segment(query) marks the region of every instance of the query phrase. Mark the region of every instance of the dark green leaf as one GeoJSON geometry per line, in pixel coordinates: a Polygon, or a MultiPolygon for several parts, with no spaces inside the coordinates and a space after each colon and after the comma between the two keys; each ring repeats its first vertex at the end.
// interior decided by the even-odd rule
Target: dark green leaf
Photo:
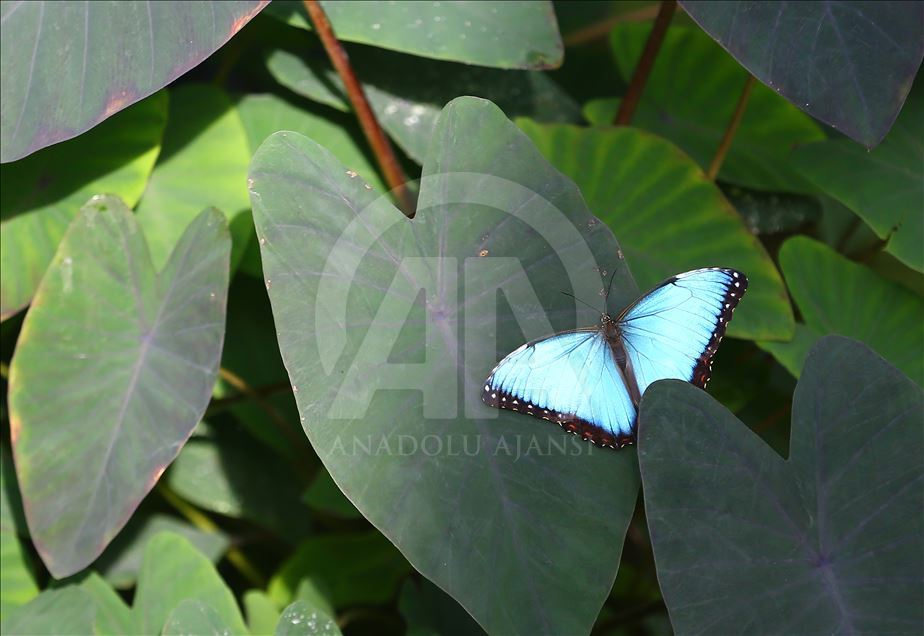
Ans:
{"type": "MultiPolygon", "coordinates": [[[[674,141],[704,168],[709,166],[725,133],[745,84],[748,74],[710,38],[695,27],[676,26],[670,28],[655,62],[633,119],[633,125],[648,129],[674,141]]],[[[811,187],[790,164],[789,155],[794,144],[823,139],[823,134],[811,119],[761,83],[753,88],[742,120],[719,174],[719,179],[737,185],[763,190],[798,192],[811,192],[811,187]]],[[[650,24],[618,24],[611,35],[615,59],[624,79],[631,78],[648,36],[650,24]]]]}
{"type": "MultiPolygon", "coordinates": [[[[382,126],[402,149],[418,163],[423,163],[439,113],[445,104],[460,95],[480,96],[493,101],[509,116],[529,116],[542,121],[559,122],[580,122],[580,110],[577,104],[545,74],[540,72],[520,72],[481,68],[424,59],[366,48],[358,48],[349,55],[358,75],[364,79],[364,90],[382,126]]],[[[340,78],[327,63],[316,57],[306,57],[303,52],[293,53],[278,49],[270,55],[267,62],[269,70],[281,84],[306,97],[344,110],[348,109],[348,102],[340,78]]]]}
{"type": "MultiPolygon", "coordinates": [[[[427,3],[407,0],[379,3],[351,0],[339,0],[321,3],[339,39],[367,44],[426,57],[491,67],[541,69],[558,67],[561,63],[564,52],[551,2],[544,0],[511,1],[499,3],[443,1],[427,3]]],[[[296,0],[278,0],[270,5],[267,13],[298,27],[310,28],[303,2],[296,0]]]]}
{"type": "Polygon", "coordinates": [[[201,213],[183,234],[163,272],[156,274],[136,218],[117,197],[96,197],[84,207],[63,238],[24,323],[11,366],[9,391],[11,430],[18,477],[33,541],[50,572],[58,578],[74,573],[95,560],[176,455],[206,408],[216,377],[224,332],[230,244],[223,216],[213,209],[201,213]]]}
{"type": "MultiPolygon", "coordinates": [[[[140,633],[160,633],[174,609],[184,600],[195,600],[208,605],[219,619],[231,629],[231,633],[247,633],[242,616],[232,593],[208,559],[192,546],[185,538],[170,532],[162,532],[151,539],[146,546],[133,608],[140,633]]],[[[189,608],[189,612],[194,613],[194,608],[189,608]]]]}
{"type": "Polygon", "coordinates": [[[547,422],[486,407],[480,399],[483,382],[498,359],[530,338],[597,322],[599,315],[560,293],[566,289],[593,302],[604,287],[601,270],[618,272],[608,301],[615,312],[636,298],[637,289],[617,255],[618,246],[606,226],[590,215],[575,185],[546,163],[529,141],[493,104],[472,97],[450,102],[438,122],[424,174],[417,216],[411,221],[348,173],[327,151],[297,134],[277,133],[260,147],[251,165],[254,213],[280,344],[306,432],[331,475],[358,509],[400,547],[417,569],[460,601],[489,632],[587,632],[612,584],[637,493],[635,454],[596,449],[547,422]],[[568,559],[552,558],[548,537],[569,537],[568,559]],[[457,295],[465,287],[464,323],[457,295]],[[498,312],[497,289],[504,291],[505,302],[498,312]],[[459,337],[466,332],[463,364],[459,337]]]}
{"type": "Polygon", "coordinates": [[[704,392],[676,380],[658,382],[647,391],[641,405],[639,451],[646,507],[660,584],[676,633],[882,634],[915,632],[924,620],[920,601],[924,545],[924,518],[921,514],[920,486],[924,472],[924,437],[920,436],[924,394],[912,381],[860,343],[839,337],[822,338],[809,356],[794,396],[790,456],[786,461],[704,392]]]}
{"type": "Polygon", "coordinates": [[[274,632],[274,636],[340,636],[341,632],[330,616],[325,614],[305,601],[301,600],[286,607],[278,622],[274,632]]]}
{"type": "Polygon", "coordinates": [[[806,112],[869,147],[876,145],[888,132],[906,97],[924,54],[924,38],[920,35],[924,19],[924,5],[917,2],[852,1],[778,2],[746,1],[742,2],[694,1],[681,1],[686,12],[758,78],[806,112]]]}
{"type": "Polygon", "coordinates": [[[158,154],[167,115],[166,92],[160,92],[120,113],[80,138],[53,146],[25,159],[0,167],[0,219],[0,318],[5,319],[29,303],[68,225],[91,196],[101,193],[117,194],[132,208],[140,199],[158,154]]]}
{"type": "Polygon", "coordinates": [[[800,310],[806,325],[791,343],[760,343],[791,370],[797,372],[814,340],[824,334],[838,334],[861,340],[900,369],[920,385],[924,386],[924,359],[920,356],[924,348],[924,299],[896,284],[881,278],[864,266],[849,261],[823,244],[804,237],[794,237],[784,244],[780,252],[780,263],[792,296],[800,310]]]}
{"type": "Polygon", "coordinates": [[[539,125],[527,120],[518,120],[519,124],[553,165],[578,183],[591,210],[619,236],[626,262],[642,288],[650,288],[672,275],[695,268],[713,266],[736,267],[749,277],[748,291],[729,326],[729,335],[742,338],[787,339],[792,335],[793,318],[781,277],[757,238],[752,235],[717,187],[707,179],[700,168],[672,144],[646,132],[631,128],[591,129],[560,125],[539,125]]]}
{"type": "Polygon", "coordinates": [[[0,569],[0,620],[9,615],[10,611],[25,604],[38,595],[39,591],[34,579],[30,559],[19,538],[13,530],[3,526],[0,530],[0,561],[3,565],[0,569]]]}
{"type": "Polygon", "coordinates": [[[247,137],[239,116],[230,99],[221,89],[210,85],[186,84],[170,91],[170,109],[161,152],[136,211],[141,226],[145,233],[155,267],[162,267],[181,234],[204,207],[215,207],[225,212],[231,226],[234,243],[232,247],[232,265],[237,263],[251,234],[249,222],[242,226],[235,222],[237,216],[249,210],[246,176],[250,155],[247,137]]]}
{"type": "MultiPolygon", "coordinates": [[[[277,604],[283,605],[294,599],[300,583],[307,578],[329,595],[334,607],[341,608],[357,604],[377,604],[386,603],[394,597],[399,583],[410,570],[410,566],[398,550],[378,532],[360,534],[343,534],[314,537],[306,540],[273,578],[267,591],[277,604]]],[[[313,606],[324,609],[322,602],[313,602],[313,606]]]]}
{"type": "Polygon", "coordinates": [[[221,1],[186,3],[8,2],[2,6],[2,80],[3,106],[0,122],[3,162],[16,160],[41,148],[77,136],[122,109],[151,94],[200,63],[240,30],[267,2],[263,1],[221,1]]]}
{"type": "Polygon", "coordinates": [[[924,189],[921,185],[924,179],[924,93],[924,87],[911,95],[888,137],[874,150],[868,151],[846,139],[831,140],[807,145],[796,150],[793,157],[794,164],[817,186],[858,214],[883,240],[887,240],[886,249],[902,262],[918,271],[924,271],[924,189]]]}
{"type": "Polygon", "coordinates": [[[466,611],[450,596],[425,579],[416,580],[408,578],[402,588],[398,605],[402,616],[407,624],[407,636],[482,636],[484,632],[466,611]]]}

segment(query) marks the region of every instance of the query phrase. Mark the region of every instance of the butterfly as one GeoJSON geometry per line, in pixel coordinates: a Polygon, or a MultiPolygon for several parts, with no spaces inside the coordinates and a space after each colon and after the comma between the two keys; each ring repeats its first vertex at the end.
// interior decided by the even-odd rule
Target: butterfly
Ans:
{"type": "Polygon", "coordinates": [[[704,268],[672,276],[642,296],[615,317],[602,313],[599,326],[559,333],[524,344],[504,358],[493,370],[484,385],[482,400],[490,406],[524,413],[560,424],[565,430],[597,445],[617,449],[635,442],[638,405],[647,387],[657,380],[669,378],[682,379],[704,389],[711,374],[713,358],[734,310],[747,288],[747,277],[739,271],[723,268],[704,268]]]}

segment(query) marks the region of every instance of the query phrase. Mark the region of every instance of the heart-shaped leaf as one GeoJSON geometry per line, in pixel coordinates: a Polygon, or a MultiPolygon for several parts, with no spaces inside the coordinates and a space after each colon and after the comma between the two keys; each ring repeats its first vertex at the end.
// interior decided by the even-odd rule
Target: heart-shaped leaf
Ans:
{"type": "MultiPolygon", "coordinates": [[[[494,3],[445,1],[428,3],[400,0],[384,3],[371,3],[353,0],[338,0],[321,3],[339,39],[367,44],[426,57],[491,67],[540,69],[555,68],[561,64],[564,52],[552,5],[548,0],[537,0],[494,3]]],[[[296,0],[275,0],[267,10],[267,14],[283,19],[294,26],[310,28],[303,2],[296,0]]]]}
{"type": "Polygon", "coordinates": [[[91,196],[103,192],[118,195],[132,208],[140,199],[158,154],[167,116],[167,97],[165,92],[160,92],[120,113],[85,135],[51,147],[17,162],[0,166],[0,291],[0,319],[5,319],[29,303],[70,222],[91,196]]]}
{"type": "Polygon", "coordinates": [[[603,279],[615,276],[608,303],[614,312],[633,300],[637,293],[610,231],[589,213],[575,185],[547,164],[525,136],[489,101],[460,97],[445,108],[434,133],[421,187],[417,216],[411,221],[355,178],[324,149],[297,134],[277,133],[261,146],[251,164],[254,216],[281,349],[308,437],[339,487],[366,517],[399,547],[417,569],[457,599],[490,633],[588,632],[612,584],[638,492],[634,452],[597,449],[548,423],[508,411],[491,410],[480,401],[483,382],[499,358],[527,340],[563,329],[596,324],[600,316],[560,293],[565,290],[602,307],[603,279]]]}
{"type": "Polygon", "coordinates": [[[924,398],[921,388],[862,344],[840,337],[826,337],[817,344],[808,358],[794,396],[790,454],[786,461],[706,393],[679,381],[658,382],[646,392],[641,405],[639,451],[646,509],[661,589],[676,633],[735,633],[768,632],[794,634],[851,633],[913,633],[924,621],[920,600],[924,527],[920,501],[924,450],[921,426],[924,398]]]}
{"type": "Polygon", "coordinates": [[[924,192],[921,187],[924,176],[924,110],[924,86],[912,93],[890,133],[878,147],[869,152],[846,139],[833,139],[800,147],[793,153],[793,162],[810,181],[855,212],[887,243],[885,249],[905,264],[919,271],[924,271],[924,213],[924,192]]]}
{"type": "Polygon", "coordinates": [[[252,589],[245,592],[242,599],[247,619],[248,626],[252,634],[269,634],[273,632],[280,616],[280,611],[272,600],[264,591],[252,589]]]}
{"type": "Polygon", "coordinates": [[[162,267],[180,236],[192,220],[206,207],[217,207],[227,215],[233,238],[232,263],[236,265],[252,233],[247,218],[242,226],[237,216],[249,210],[246,176],[250,153],[246,133],[237,111],[228,96],[220,89],[211,85],[186,84],[170,91],[170,110],[160,155],[136,211],[139,222],[144,231],[155,267],[162,267]]]}
{"type": "Polygon", "coordinates": [[[816,340],[826,334],[839,334],[860,340],[895,365],[920,385],[924,387],[924,359],[920,356],[924,348],[924,299],[897,284],[882,278],[866,267],[850,261],[823,244],[803,236],[788,239],[780,250],[779,259],[791,294],[799,308],[805,323],[791,342],[761,342],[760,346],[772,353],[797,377],[808,352],[816,340]]]}
{"type": "Polygon", "coordinates": [[[789,339],[793,333],[793,317],[781,277],[758,239],[749,232],[740,217],[718,189],[692,160],[666,140],[634,128],[590,129],[564,125],[540,125],[527,120],[518,120],[519,126],[526,132],[549,161],[578,184],[591,210],[619,236],[623,252],[634,276],[642,288],[650,288],[676,273],[709,266],[734,267],[746,273],[749,279],[747,296],[738,309],[728,331],[731,336],[755,339],[789,339]]]}
{"type": "MultiPolygon", "coordinates": [[[[547,74],[540,72],[518,72],[475,67],[420,58],[362,47],[350,51],[350,58],[370,103],[382,126],[401,148],[418,163],[423,163],[439,113],[445,104],[460,95],[480,96],[495,102],[509,116],[529,116],[537,120],[553,122],[579,122],[581,116],[579,106],[547,74]]],[[[268,55],[267,68],[281,84],[299,94],[344,110],[350,109],[340,78],[327,62],[315,57],[306,57],[304,51],[294,53],[284,50],[277,50],[268,55]]]]}
{"type": "Polygon", "coordinates": [[[1,162],[14,161],[41,148],[77,136],[117,112],[156,91],[203,61],[236,33],[269,1],[224,0],[189,3],[10,2],[2,4],[1,41],[3,108],[0,115],[1,162]]]}
{"type": "MultiPolygon", "coordinates": [[[[163,532],[151,539],[146,547],[133,608],[139,633],[160,633],[175,608],[184,601],[198,601],[208,606],[217,618],[235,634],[247,633],[239,608],[233,594],[208,559],[194,548],[185,538],[170,532],[163,532]]],[[[184,620],[192,620],[200,608],[188,606],[182,610],[181,616],[184,620]]],[[[214,617],[208,611],[204,611],[205,618],[214,617]]]]}
{"type": "Polygon", "coordinates": [[[924,5],[917,2],[841,2],[833,0],[810,2],[771,2],[749,1],[731,3],[714,1],[681,1],[686,12],[754,75],[806,112],[869,147],[878,144],[889,130],[905,99],[924,55],[924,39],[921,28],[924,18],[924,5]]]}
{"type": "Polygon", "coordinates": [[[14,610],[4,617],[0,630],[6,636],[33,636],[39,634],[60,634],[63,626],[75,634],[94,634],[96,609],[91,595],[86,591],[76,586],[68,586],[63,588],[46,590],[26,604],[14,610]]]}
{"type": "Polygon", "coordinates": [[[11,366],[9,390],[11,434],[18,477],[33,542],[51,573],[59,578],[80,570],[99,555],[177,453],[206,409],[217,372],[223,339],[230,250],[227,226],[220,212],[211,209],[200,214],[183,234],[163,272],[156,274],[136,218],[117,197],[97,197],[85,206],[62,240],[23,325],[11,366]]]}
{"type": "MultiPolygon", "coordinates": [[[[727,129],[748,76],[747,71],[697,28],[678,26],[669,29],[647,82],[632,123],[657,133],[675,142],[704,168],[709,166],[727,129]]],[[[762,84],[753,87],[744,115],[719,174],[720,179],[734,184],[763,190],[811,193],[812,188],[790,164],[789,155],[794,144],[824,139],[823,133],[811,119],[762,84]]],[[[615,60],[625,80],[631,78],[647,40],[651,25],[641,23],[626,24],[614,27],[611,38],[615,60]]],[[[608,121],[612,122],[616,112],[614,107],[608,121]]]]}

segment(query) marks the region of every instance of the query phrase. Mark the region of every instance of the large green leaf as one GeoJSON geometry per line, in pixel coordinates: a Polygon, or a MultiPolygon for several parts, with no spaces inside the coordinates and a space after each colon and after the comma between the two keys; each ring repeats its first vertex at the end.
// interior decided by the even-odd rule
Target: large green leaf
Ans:
{"type": "MultiPolygon", "coordinates": [[[[548,75],[540,72],[519,72],[473,67],[358,47],[349,55],[371,105],[384,129],[407,154],[419,163],[423,162],[439,113],[445,104],[460,95],[477,96],[492,100],[509,116],[529,116],[542,121],[559,122],[580,122],[580,107],[548,75]]],[[[342,81],[329,65],[317,57],[277,49],[268,56],[268,69],[281,84],[306,97],[345,110],[349,108],[342,81]]]]}
{"type": "Polygon", "coordinates": [[[541,420],[485,407],[480,398],[483,382],[499,358],[529,339],[562,329],[595,324],[599,315],[562,294],[563,289],[601,304],[602,271],[617,273],[608,302],[615,312],[638,294],[609,230],[589,213],[575,185],[547,164],[525,136],[489,101],[462,97],[447,106],[438,122],[425,168],[416,218],[409,220],[376,193],[365,189],[329,152],[297,134],[279,133],[264,142],[251,165],[253,213],[283,357],[307,435],[339,487],[366,517],[394,542],[418,570],[456,598],[489,631],[501,633],[588,632],[614,580],[626,528],[634,508],[638,485],[634,452],[598,449],[541,420]],[[548,537],[568,537],[567,558],[555,558],[548,537]]]}
{"type": "MultiPolygon", "coordinates": [[[[715,154],[731,119],[748,74],[711,39],[695,27],[676,26],[669,29],[647,82],[632,123],[673,140],[702,166],[707,167],[715,154]]],[[[719,174],[719,179],[742,186],[766,190],[797,192],[811,191],[811,187],[789,163],[789,154],[794,144],[823,139],[822,131],[805,115],[767,87],[757,83],[753,88],[742,120],[719,174]]],[[[624,79],[631,77],[646,42],[650,24],[618,24],[611,36],[615,59],[624,79]]]]}
{"type": "Polygon", "coordinates": [[[248,220],[243,224],[235,217],[249,210],[246,176],[250,154],[247,136],[240,118],[229,97],[220,89],[211,85],[187,84],[171,90],[169,115],[161,152],[136,211],[141,226],[145,233],[155,267],[162,267],[181,234],[204,207],[215,207],[226,213],[233,235],[232,263],[237,263],[251,234],[248,220]]]}
{"type": "Polygon", "coordinates": [[[924,121],[924,87],[913,92],[891,131],[878,148],[868,151],[846,139],[835,139],[806,145],[797,149],[793,156],[794,163],[806,177],[827,193],[857,213],[882,239],[887,240],[886,250],[908,266],[924,272],[924,189],[921,184],[924,180],[924,121]]]}
{"type": "MultiPolygon", "coordinates": [[[[325,591],[334,607],[341,608],[359,604],[385,604],[396,595],[398,584],[410,571],[406,560],[394,546],[377,531],[360,534],[343,534],[313,537],[304,541],[271,581],[267,592],[278,605],[284,605],[295,598],[300,584],[304,579],[310,579],[313,585],[325,591]]],[[[320,609],[322,603],[315,603],[320,609]]]]}
{"type": "Polygon", "coordinates": [[[826,334],[838,334],[861,340],[900,369],[920,385],[924,386],[924,329],[924,299],[897,284],[884,279],[865,267],[848,260],[823,244],[802,236],[789,239],[780,250],[780,264],[792,295],[806,323],[792,342],[759,343],[796,375],[815,340],[826,334]]]}
{"type": "Polygon", "coordinates": [[[308,534],[310,527],[309,510],[301,501],[303,488],[287,463],[280,460],[279,455],[262,446],[254,445],[252,436],[233,428],[233,422],[224,422],[215,426],[200,425],[196,435],[186,444],[166,475],[167,484],[179,495],[201,508],[232,517],[244,518],[275,531],[276,535],[294,543],[308,534]]]}
{"type": "Polygon", "coordinates": [[[68,225],[91,196],[101,193],[117,194],[130,206],[134,206],[141,196],[158,153],[167,116],[166,92],[160,92],[122,112],[87,134],[73,140],[53,146],[25,159],[0,167],[0,302],[0,319],[5,319],[29,303],[68,225]]]}
{"type": "Polygon", "coordinates": [[[96,573],[91,571],[85,572],[75,577],[78,586],[89,594],[96,609],[94,634],[116,635],[134,633],[138,631],[135,623],[135,619],[130,609],[114,589],[96,573]]]}
{"type": "Polygon", "coordinates": [[[0,55],[3,107],[0,116],[1,162],[13,161],[39,149],[79,135],[120,110],[158,90],[204,60],[235,34],[265,5],[266,1],[222,1],[187,3],[103,3],[69,1],[47,2],[5,2],[0,13],[0,55]]]}
{"type": "Polygon", "coordinates": [[[753,339],[789,339],[793,331],[793,316],[780,275],[757,238],[752,235],[718,188],[707,179],[699,167],[671,143],[638,129],[626,128],[590,129],[564,125],[542,125],[526,120],[517,122],[551,163],[579,185],[589,207],[619,237],[624,257],[641,288],[648,288],[679,272],[710,266],[736,267],[749,277],[748,291],[729,326],[728,335],[753,339]]]}
{"type": "Polygon", "coordinates": [[[220,559],[229,545],[229,538],[220,532],[206,532],[174,517],[163,514],[141,515],[139,510],[93,564],[93,568],[101,573],[112,585],[122,588],[132,587],[135,583],[142,559],[143,552],[148,541],[159,532],[169,531],[183,536],[214,563],[220,559]]]}
{"type": "Polygon", "coordinates": [[[179,450],[206,408],[217,372],[223,338],[230,246],[227,227],[221,213],[210,209],[197,217],[181,238],[163,272],[156,274],[136,218],[117,197],[96,197],[84,207],[63,238],[24,323],[11,366],[9,391],[11,432],[18,476],[32,538],[50,573],[59,578],[76,572],[97,558],[179,450]]]}
{"type": "Polygon", "coordinates": [[[810,2],[728,2],[688,0],[682,2],[685,11],[758,78],[812,116],[831,125],[868,147],[876,145],[888,132],[906,97],[924,54],[924,38],[920,35],[924,19],[924,5],[917,2],[841,1],[825,0],[810,2]]]}
{"type": "MultiPolygon", "coordinates": [[[[491,67],[541,69],[558,67],[562,62],[564,51],[551,2],[547,0],[521,0],[499,3],[446,1],[429,3],[405,0],[382,3],[371,3],[353,0],[336,0],[321,3],[339,39],[367,44],[426,57],[491,67]]],[[[303,2],[297,0],[276,0],[266,12],[299,27],[310,28],[303,2]]]]}
{"type": "Polygon", "coordinates": [[[921,484],[924,477],[924,437],[920,434],[924,399],[921,388],[860,343],[839,337],[821,339],[809,356],[794,395],[789,460],[785,460],[707,394],[679,381],[658,382],[646,392],[641,405],[639,451],[646,509],[661,589],[676,633],[777,633],[786,634],[915,633],[924,620],[920,598],[924,559],[924,518],[921,514],[921,484]]]}
{"type": "MultiPolygon", "coordinates": [[[[134,602],[133,611],[141,633],[160,633],[174,609],[182,602],[187,600],[198,601],[210,607],[219,620],[231,628],[231,633],[240,634],[247,633],[239,608],[232,593],[208,559],[192,546],[185,538],[170,532],[163,532],[151,539],[146,547],[134,602]]],[[[187,606],[182,612],[184,620],[190,620],[195,616],[197,608],[187,606]]]]}

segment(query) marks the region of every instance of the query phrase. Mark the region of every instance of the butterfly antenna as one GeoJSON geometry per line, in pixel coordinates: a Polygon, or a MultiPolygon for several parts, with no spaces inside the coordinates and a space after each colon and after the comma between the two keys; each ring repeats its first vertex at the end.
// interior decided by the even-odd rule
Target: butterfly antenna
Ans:
{"type": "Polygon", "coordinates": [[[572,294],[566,291],[562,291],[563,294],[583,304],[593,310],[603,315],[603,312],[600,312],[600,310],[592,305],[584,301],[572,294]]]}

